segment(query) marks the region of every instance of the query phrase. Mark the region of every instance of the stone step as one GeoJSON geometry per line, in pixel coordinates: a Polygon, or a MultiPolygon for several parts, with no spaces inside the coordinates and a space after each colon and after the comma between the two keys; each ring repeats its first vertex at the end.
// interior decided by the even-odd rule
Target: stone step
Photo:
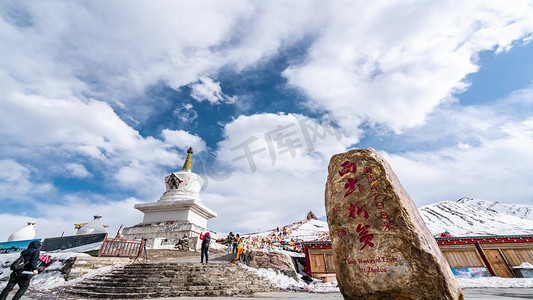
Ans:
{"type": "Polygon", "coordinates": [[[215,278],[219,278],[224,277],[231,278],[237,280],[244,280],[248,278],[254,278],[254,276],[249,274],[232,273],[214,274],[164,274],[155,273],[147,275],[131,274],[126,273],[124,274],[115,274],[102,276],[101,278],[108,280],[112,280],[116,278],[119,278],[125,281],[137,281],[142,280],[147,281],[160,280],[183,279],[185,280],[190,279],[200,279],[209,280],[215,278]]]}
{"type": "Polygon", "coordinates": [[[230,296],[249,295],[260,292],[271,292],[276,290],[271,288],[253,287],[238,289],[240,288],[226,289],[208,289],[199,287],[196,289],[185,289],[181,288],[171,289],[162,289],[146,291],[134,291],[126,289],[117,289],[113,290],[101,289],[87,289],[71,288],[68,292],[71,294],[75,294],[95,298],[142,298],[167,297],[175,297],[186,296],[190,297],[199,296],[204,296],[208,297],[217,296],[230,296]]]}
{"type": "Polygon", "coordinates": [[[163,286],[141,287],[112,286],[79,286],[75,288],[79,289],[83,289],[91,291],[100,292],[148,292],[152,292],[173,291],[177,290],[190,291],[215,290],[233,290],[240,291],[238,290],[260,289],[261,287],[257,286],[253,286],[242,284],[237,285],[202,285],[180,286],[163,286]]]}
{"type": "Polygon", "coordinates": [[[221,276],[234,274],[238,275],[240,274],[247,275],[251,273],[241,270],[199,270],[201,271],[193,270],[180,270],[176,271],[170,270],[132,270],[130,271],[125,271],[108,273],[107,275],[112,275],[116,274],[120,275],[129,274],[134,274],[140,277],[145,276],[151,276],[155,274],[159,274],[162,276],[189,275],[206,275],[221,276]]]}
{"type": "Polygon", "coordinates": [[[192,269],[175,270],[173,269],[140,269],[120,270],[115,270],[107,274],[122,274],[126,273],[131,274],[151,274],[155,273],[166,274],[189,273],[204,274],[221,274],[244,273],[250,273],[246,271],[248,270],[234,268],[236,269],[198,269],[200,270],[192,269]]]}
{"type": "Polygon", "coordinates": [[[251,276],[227,275],[218,276],[206,275],[193,276],[189,275],[185,276],[184,275],[168,276],[161,276],[158,274],[153,274],[150,276],[143,277],[132,274],[123,274],[125,275],[111,276],[105,276],[93,278],[94,279],[98,279],[110,281],[131,282],[157,282],[168,281],[166,282],[175,281],[196,281],[201,280],[206,281],[221,280],[222,278],[226,278],[235,281],[240,281],[252,279],[257,277],[251,276]]]}
{"type": "Polygon", "coordinates": [[[159,296],[155,293],[104,293],[96,292],[80,289],[75,289],[73,288],[68,290],[68,293],[81,296],[88,298],[112,299],[141,299],[154,298],[159,296]]]}
{"type": "Polygon", "coordinates": [[[230,268],[218,267],[216,268],[133,268],[121,270],[115,270],[112,272],[198,272],[196,273],[205,272],[229,272],[244,271],[244,269],[240,268],[230,268]]]}
{"type": "Polygon", "coordinates": [[[82,290],[76,290],[72,289],[69,293],[88,298],[113,299],[146,299],[151,298],[174,297],[228,297],[244,295],[250,294],[253,292],[244,293],[241,291],[230,291],[226,290],[214,291],[181,291],[138,293],[125,293],[117,292],[119,293],[107,292],[98,292],[82,290]]]}
{"type": "Polygon", "coordinates": [[[121,268],[113,269],[111,272],[87,279],[69,288],[65,292],[91,298],[142,298],[165,297],[210,297],[225,296],[229,297],[252,294],[258,292],[267,292],[277,290],[270,283],[248,270],[234,264],[224,263],[204,265],[198,264],[163,263],[156,263],[152,264],[140,264],[128,265],[121,268]]]}
{"type": "Polygon", "coordinates": [[[152,274],[156,273],[163,274],[173,274],[186,273],[207,274],[219,274],[246,273],[250,273],[242,269],[221,269],[199,270],[190,270],[184,269],[186,270],[158,269],[154,269],[150,270],[146,269],[132,269],[130,270],[120,270],[122,271],[115,270],[108,274],[122,274],[126,273],[131,274],[152,274]]]}
{"type": "Polygon", "coordinates": [[[171,267],[188,268],[192,267],[195,268],[208,268],[217,267],[223,265],[230,267],[238,267],[237,265],[228,263],[229,262],[222,262],[218,263],[210,263],[206,264],[196,263],[142,263],[125,265],[124,267],[125,269],[130,268],[135,268],[139,266],[144,267],[142,268],[153,267],[167,267],[173,268],[171,267]]]}
{"type": "Polygon", "coordinates": [[[177,286],[211,286],[223,288],[228,288],[235,287],[244,288],[250,286],[260,286],[264,285],[264,282],[251,280],[245,281],[237,281],[239,282],[224,280],[226,281],[209,281],[187,282],[158,282],[150,284],[136,283],[113,282],[105,281],[95,281],[81,282],[76,285],[82,287],[106,287],[137,288],[155,288],[164,287],[162,288],[177,286]]]}

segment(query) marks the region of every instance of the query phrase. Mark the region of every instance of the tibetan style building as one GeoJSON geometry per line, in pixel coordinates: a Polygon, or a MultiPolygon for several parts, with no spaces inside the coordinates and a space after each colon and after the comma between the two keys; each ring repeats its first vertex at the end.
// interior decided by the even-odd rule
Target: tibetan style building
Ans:
{"type": "Polygon", "coordinates": [[[165,245],[174,245],[178,243],[179,239],[185,236],[189,238],[189,244],[194,248],[199,248],[198,238],[200,234],[208,231],[207,226],[207,221],[217,215],[215,212],[205,206],[202,202],[199,194],[204,181],[200,176],[192,172],[192,167],[191,158],[193,151],[189,147],[186,160],[181,171],[172,173],[166,176],[164,180],[166,188],[166,191],[157,202],[136,204],[134,207],[144,213],[143,222],[132,227],[124,228],[122,233],[124,238],[129,239],[136,239],[147,238],[146,242],[147,248],[159,248],[165,245]]]}

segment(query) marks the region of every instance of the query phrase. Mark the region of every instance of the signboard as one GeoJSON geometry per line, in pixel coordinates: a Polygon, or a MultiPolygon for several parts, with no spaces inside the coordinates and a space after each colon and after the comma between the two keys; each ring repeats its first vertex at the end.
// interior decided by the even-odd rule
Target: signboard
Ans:
{"type": "Polygon", "coordinates": [[[466,278],[485,277],[492,277],[489,273],[486,268],[452,268],[452,271],[455,276],[459,278],[466,278]]]}
{"type": "Polygon", "coordinates": [[[46,238],[43,242],[41,249],[41,251],[62,251],[74,248],[79,248],[82,246],[93,244],[97,244],[97,250],[101,244],[105,239],[107,237],[107,233],[99,233],[97,234],[81,235],[60,237],[50,238],[46,238]]]}
{"type": "Polygon", "coordinates": [[[22,251],[26,249],[31,242],[36,241],[40,241],[40,239],[30,239],[32,240],[13,241],[0,243],[0,254],[17,253],[22,251]]]}

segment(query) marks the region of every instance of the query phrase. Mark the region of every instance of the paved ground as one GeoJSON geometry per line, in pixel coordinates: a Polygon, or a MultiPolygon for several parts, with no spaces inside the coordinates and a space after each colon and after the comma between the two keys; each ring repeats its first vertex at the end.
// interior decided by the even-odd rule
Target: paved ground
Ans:
{"type": "MultiPolygon", "coordinates": [[[[533,299],[533,288],[493,288],[487,289],[464,289],[465,300],[489,300],[493,299],[502,300],[533,299]]],[[[252,297],[237,298],[241,300],[250,299],[310,299],[333,300],[342,300],[343,298],[340,293],[330,293],[324,294],[297,292],[276,292],[272,293],[259,293],[252,297]]],[[[202,299],[207,300],[212,300],[215,298],[203,297],[182,297],[180,298],[160,298],[156,300],[182,300],[191,299],[198,300],[202,299]]],[[[31,298],[23,295],[22,300],[40,300],[51,299],[49,298],[31,298]]],[[[217,300],[230,300],[236,298],[224,297],[218,297],[217,300]]],[[[11,299],[14,293],[12,293],[7,299],[11,299]]],[[[68,298],[72,300],[76,298],[68,298]]]]}
{"type": "MultiPolygon", "coordinates": [[[[504,289],[467,289],[463,290],[465,296],[465,300],[487,300],[496,299],[501,300],[533,299],[533,288],[508,288],[504,289]]],[[[256,297],[237,298],[240,299],[309,299],[334,300],[342,300],[343,298],[340,293],[334,293],[320,294],[314,293],[292,292],[277,292],[273,293],[259,293],[254,296],[256,297]]],[[[183,298],[165,298],[165,300],[197,299],[214,299],[212,298],[197,298],[185,297],[183,298]]],[[[235,298],[228,298],[220,297],[216,300],[230,300],[235,298]]]]}

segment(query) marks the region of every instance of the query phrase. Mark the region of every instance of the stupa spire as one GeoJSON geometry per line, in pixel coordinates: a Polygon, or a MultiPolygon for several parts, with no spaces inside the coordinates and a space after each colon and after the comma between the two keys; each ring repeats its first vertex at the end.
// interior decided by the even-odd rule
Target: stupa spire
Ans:
{"type": "Polygon", "coordinates": [[[192,166],[191,159],[193,151],[193,149],[191,146],[187,151],[187,156],[184,164],[182,170],[183,171],[191,172],[192,170],[192,166]]]}

